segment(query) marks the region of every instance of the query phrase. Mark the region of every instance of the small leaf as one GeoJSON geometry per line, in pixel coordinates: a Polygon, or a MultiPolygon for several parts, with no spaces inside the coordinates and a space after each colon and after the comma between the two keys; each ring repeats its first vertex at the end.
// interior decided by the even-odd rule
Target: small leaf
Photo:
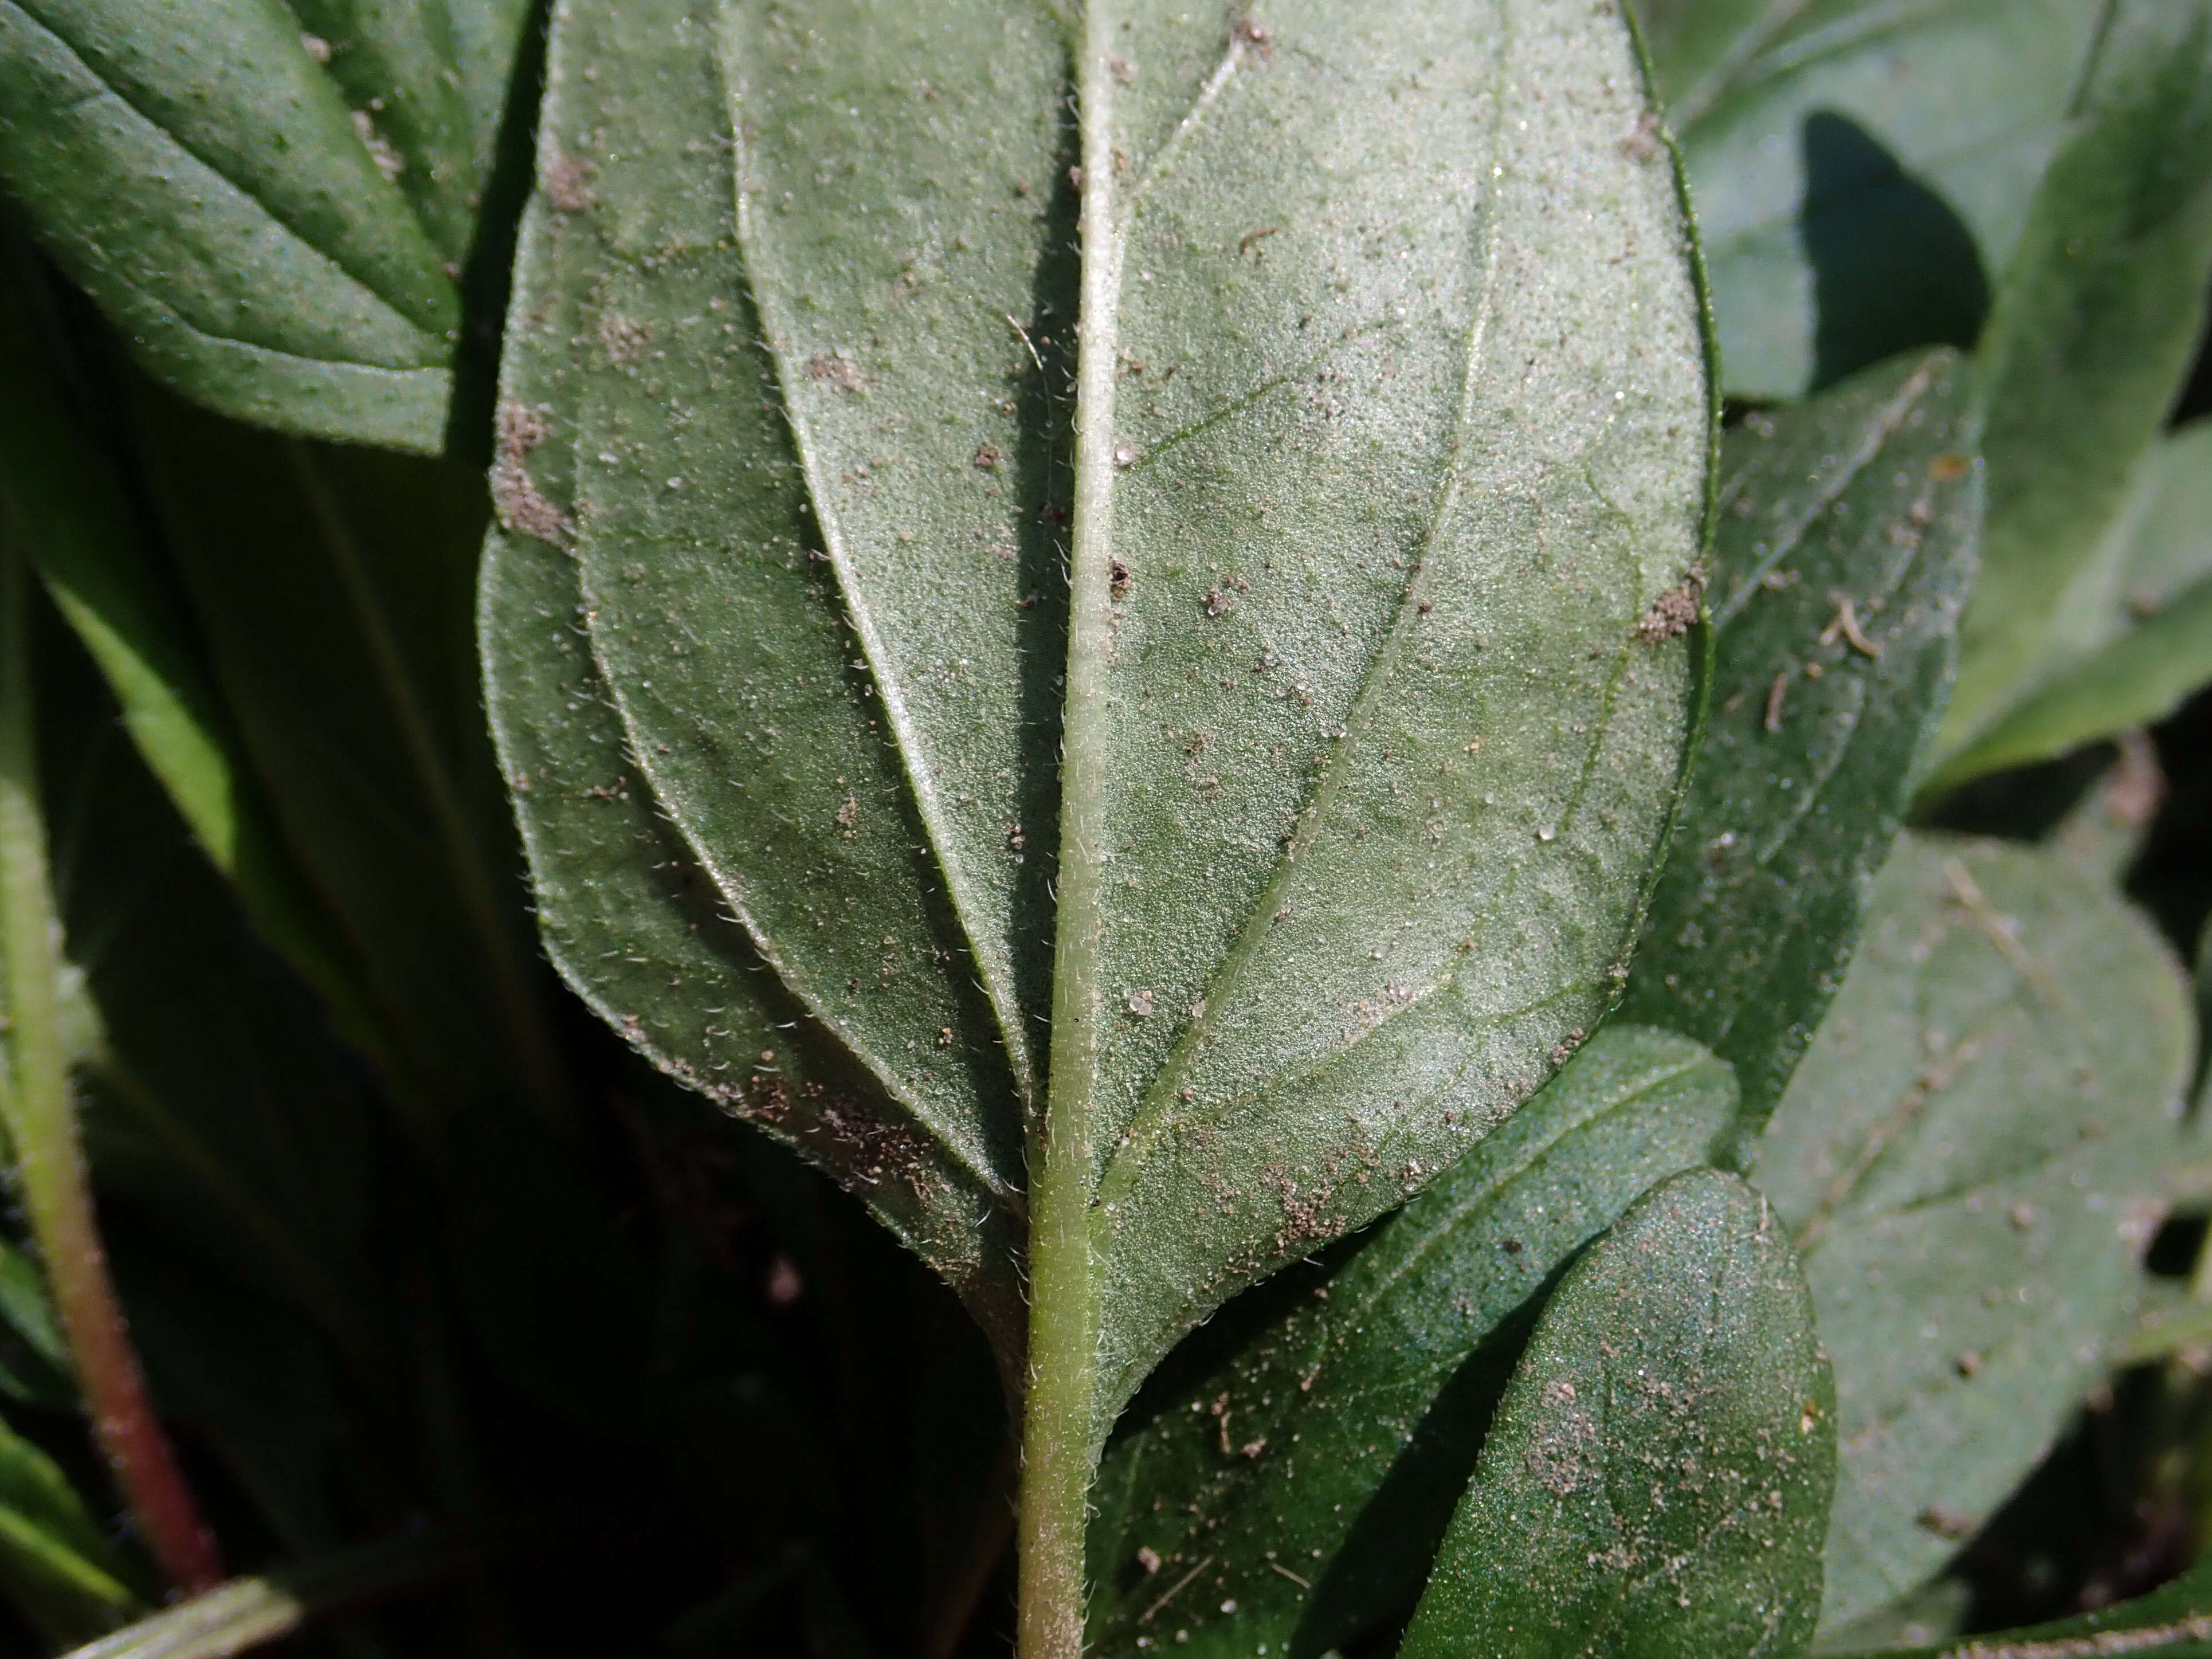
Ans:
{"type": "Polygon", "coordinates": [[[1907,836],[1878,882],[1864,939],[1847,980],[1765,1133],[1755,1175],[1796,1238],[1837,1377],[1842,1467],[1829,1540],[1825,1626],[1839,1627],[1913,1588],[1939,1566],[2040,1458],[2123,1331],[2124,1296],[2159,1215],[2164,1174],[2181,1147],[2176,1121],[2191,1051],[2185,988],[2176,964],[2144,919],[2053,854],[2000,844],[1907,836]]]}
{"type": "Polygon", "coordinates": [[[1959,758],[2064,661],[2074,630],[2103,625],[2111,600],[2075,586],[2087,571],[2094,591],[2099,553],[2194,357],[2204,319],[2208,269],[2212,267],[2212,0],[2125,0],[2115,8],[2083,99],[2080,130],[2053,163],[2002,287],[1981,355],[1990,412],[1984,439],[1989,470],[1983,570],[1963,623],[1958,685],[1939,742],[1948,782],[1965,775],[1959,758]]]}
{"type": "Polygon", "coordinates": [[[2099,0],[1969,0],[1901,11],[1881,0],[1849,0],[1814,7],[1662,2],[1638,8],[1661,25],[1651,34],[1656,76],[1683,144],[1711,283],[1727,392],[1753,400],[1795,398],[1901,350],[1941,343],[1971,348],[1982,325],[1991,281],[2018,245],[2039,179],[2067,135],[2072,102],[2107,8],[2099,0]]]}
{"type": "Polygon", "coordinates": [[[1877,871],[1887,857],[1942,708],[1955,659],[1957,615],[1974,569],[1980,495],[1970,372],[1952,354],[1938,351],[1872,369],[1791,410],[1753,416],[1730,433],[1724,449],[1716,570],[1709,588],[1717,635],[1711,715],[1619,1017],[1664,1026],[1705,1042],[1735,1067],[1744,1091],[1747,1128],[1754,1132],[1780,1094],[1844,975],[1877,871]]]}
{"type": "Polygon", "coordinates": [[[2126,498],[2093,559],[2081,567],[2057,611],[2054,636],[2039,682],[1930,783],[1931,793],[1987,772],[2045,759],[2097,738],[2162,719],[2212,676],[2212,419],[2154,440],[2136,470],[2126,498]]]}
{"type": "Polygon", "coordinates": [[[1820,1607],[1820,1545],[1836,1473],[1834,1393],[1803,1278],[1779,1223],[1757,1193],[1717,1170],[1680,1175],[1639,1201],[1565,1278],[1548,1304],[1513,1379],[1401,1651],[1403,1659],[1504,1650],[1531,1659],[1780,1659],[1803,1652],[1820,1607]]]}
{"type": "Polygon", "coordinates": [[[1236,1290],[1404,1200],[1541,1083],[1608,1003],[1682,757],[1692,698],[1683,598],[1698,548],[1705,378],[1685,222],[1619,16],[1524,0],[1378,35],[1363,8],[1316,3],[1271,16],[1094,7],[1073,36],[1046,11],[828,0],[802,7],[569,6],[553,28],[543,145],[511,321],[486,593],[490,696],[556,948],[580,990],[664,1064],[822,1156],[971,1297],[1003,1309],[1030,1212],[1053,1207],[1077,1285],[1031,1254],[1032,1305],[1060,1307],[1089,1444],[1173,1339],[1236,1290]],[[611,913],[615,882],[653,896],[650,921],[611,913]]]}
{"type": "Polygon", "coordinates": [[[1110,1655],[1169,1645],[1194,1655],[1252,1653],[1255,1643],[1316,1652],[1358,1636],[1409,1606],[1473,1462],[1496,1392],[1551,1279],[1646,1188],[1708,1158],[1733,1127],[1735,1091],[1727,1069],[1694,1043],[1664,1032],[1610,1023],[1539,1093],[1431,1188],[1364,1238],[1340,1267],[1297,1271],[1225,1312],[1176,1356],[1135,1406],[1102,1466],[1092,1534],[1092,1644],[1110,1655]]]}

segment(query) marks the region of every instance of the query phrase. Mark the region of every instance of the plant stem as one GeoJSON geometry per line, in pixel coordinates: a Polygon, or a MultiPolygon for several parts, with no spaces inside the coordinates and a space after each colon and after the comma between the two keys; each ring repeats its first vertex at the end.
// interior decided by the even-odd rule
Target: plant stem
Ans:
{"type": "Polygon", "coordinates": [[[1106,696],[1110,642],[1115,429],[1115,362],[1121,257],[1115,217],[1108,7],[1095,0],[1084,9],[1077,72],[1081,146],[1081,275],[1069,638],[1064,709],[1055,957],[1048,1108],[1030,1146],[1030,1319],[1020,1497],[1018,1650],[1021,1659],[1080,1659],[1086,1595],[1084,1552],[1088,1491],[1099,1450],[1094,1420],[1098,1337],[1097,1289],[1090,1212],[1095,1182],[1091,1129],[1100,1000],[1106,696]]]}
{"type": "Polygon", "coordinates": [[[26,568],[9,524],[0,523],[0,948],[9,1003],[6,1066],[0,1066],[0,1108],[15,1145],[24,1200],[100,1446],[161,1571],[179,1589],[198,1594],[222,1582],[222,1568],[216,1548],[159,1423],[116,1296],[100,1238],[78,1137],[58,1007],[58,923],[53,911],[39,784],[26,568]]]}

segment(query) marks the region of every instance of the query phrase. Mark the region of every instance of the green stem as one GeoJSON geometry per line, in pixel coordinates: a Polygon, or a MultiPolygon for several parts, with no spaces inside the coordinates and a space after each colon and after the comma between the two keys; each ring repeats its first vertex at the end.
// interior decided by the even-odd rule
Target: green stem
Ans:
{"type": "Polygon", "coordinates": [[[1091,1127],[1100,1003],[1106,684],[1110,647],[1116,321],[1121,260],[1115,222],[1108,8],[1095,2],[1085,9],[1077,79],[1080,112],[1082,285],[1078,328],[1078,391],[1068,657],[1064,708],[1054,980],[1048,1106],[1030,1146],[1030,1321],[1020,1495],[1018,1650],[1021,1659],[1080,1659],[1085,1598],[1084,1547],[1088,1492],[1099,1450],[1095,1423],[1098,1332],[1097,1289],[1090,1212],[1095,1182],[1091,1127]]]}
{"type": "Polygon", "coordinates": [[[28,612],[30,591],[22,556],[9,534],[0,533],[0,951],[9,1000],[7,1066],[0,1068],[0,1109],[15,1144],[23,1198],[100,1448],[162,1573],[179,1589],[197,1594],[222,1581],[221,1560],[158,1420],[115,1293],[99,1235],[76,1121],[57,998],[59,926],[52,908],[38,774],[28,612]]]}

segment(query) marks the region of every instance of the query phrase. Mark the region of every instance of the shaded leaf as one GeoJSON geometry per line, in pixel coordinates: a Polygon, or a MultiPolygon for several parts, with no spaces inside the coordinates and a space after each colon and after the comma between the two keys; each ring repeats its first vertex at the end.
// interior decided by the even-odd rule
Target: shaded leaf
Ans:
{"type": "Polygon", "coordinates": [[[2035,1465],[2122,1334],[2125,1293],[2157,1218],[2191,1049],[2185,990],[2175,964],[2145,920],[2053,854],[1993,843],[1907,836],[1881,877],[1852,970],[1766,1130],[1755,1174],[1796,1237],[1837,1377],[1842,1468],[1829,1540],[1825,1625],[1848,1624],[1928,1577],[2035,1465]]]}
{"type": "Polygon", "coordinates": [[[2078,630],[2107,627],[2112,600],[2097,592],[2099,551],[2190,368],[2204,322],[2208,269],[2212,269],[2212,4],[2204,0],[2123,0],[2115,9],[2082,100],[2081,128],[2052,165],[2001,289],[1981,355],[1989,412],[1984,441],[1989,471],[1983,570],[1962,625],[1958,688],[1938,742],[1947,783],[1966,775],[1962,754],[2063,663],[2078,630]]]}
{"type": "Polygon", "coordinates": [[[661,837],[659,938],[720,911],[729,939],[610,969],[647,925],[552,933],[585,994],[659,1059],[823,1156],[976,1300],[1002,1299],[1012,1265],[977,1226],[1017,1227],[1045,1047],[1097,1318],[1097,1431],[1174,1337],[1235,1289],[1401,1200],[1540,1083],[1606,1006],[1680,765],[1692,694],[1679,588],[1696,558],[1706,414],[1686,232],[1665,152],[1639,144],[1642,81],[1618,19],[1516,0],[1476,22],[1455,9],[1385,38],[1359,10],[1321,3],[1252,22],[1133,7],[1076,52],[1095,155],[1067,125],[1071,45],[1047,14],[847,4],[705,14],[671,3],[556,16],[539,173],[510,332],[487,630],[494,709],[549,913],[626,872],[588,857],[556,791],[632,796],[621,838],[661,837]],[[854,1084],[785,1081],[787,1052],[830,1037],[854,1084]],[[822,1035],[755,1046],[779,1000],[822,1035]],[[781,981],[729,1012],[748,951],[781,981]],[[1079,281],[1097,326],[1074,350],[1079,281]],[[1067,252],[1087,209],[1088,270],[1067,252]],[[1536,79],[1573,97],[1516,99],[1536,79]]]}
{"type": "Polygon", "coordinates": [[[450,1103],[477,1093],[522,1090],[550,1106],[562,1093],[536,965],[514,895],[514,850],[482,722],[470,628],[475,562],[485,513],[482,483],[462,466],[278,437],[199,415],[142,387],[136,401],[162,530],[243,751],[289,848],[332,916],[383,1020],[381,1057],[408,1099],[434,1088],[450,1103]],[[199,486],[216,475],[234,482],[220,493],[199,486]]]}
{"type": "Polygon", "coordinates": [[[2056,612],[2052,641],[2036,688],[2020,699],[1933,781],[1931,788],[1996,769],[2045,759],[2089,741],[2162,719],[2212,676],[2212,421],[2200,421],[2151,443],[2095,556],[2079,568],[2056,612]]]}
{"type": "Polygon", "coordinates": [[[111,1628],[144,1608],[144,1600],[131,1569],[64,1474],[44,1452],[0,1422],[0,1581],[12,1609],[27,1617],[46,1642],[60,1646],[111,1628]]]}
{"type": "Polygon", "coordinates": [[[1887,859],[1942,708],[1955,659],[1957,615],[1974,569],[1980,507],[1971,372],[1953,355],[1938,351],[1872,369],[1791,410],[1753,416],[1730,433],[1724,448],[1715,571],[1709,587],[1717,639],[1710,719],[1619,1017],[1664,1026],[1705,1042],[1736,1069],[1752,1132],[1779,1097],[1844,975],[1877,871],[1887,859]]]}
{"type": "MultiPolygon", "coordinates": [[[[10,0],[0,13],[0,173],[45,245],[102,307],[149,368],[216,410],[295,431],[433,451],[441,447],[459,311],[456,236],[443,210],[425,228],[396,180],[428,159],[394,149],[367,100],[350,109],[340,84],[320,68],[297,20],[274,0],[10,0]]],[[[435,74],[398,100],[409,137],[447,87],[435,74]]]]}
{"type": "Polygon", "coordinates": [[[1727,392],[1752,399],[1791,398],[1903,349],[1940,343],[1972,347],[1982,325],[1991,283],[2019,245],[2039,181],[2061,143],[2106,9],[2100,0],[1948,0],[1901,9],[1883,0],[1832,0],[1811,6],[1658,1],[1638,8],[1650,23],[1656,77],[1683,146],[1709,270],[1727,392]]]}
{"type": "Polygon", "coordinates": [[[1821,1542],[1836,1473],[1834,1389],[1797,1260],[1765,1200],[1730,1176],[1707,1170],[1682,1174],[1641,1200],[1568,1273],[1549,1302],[1511,1383],[1400,1653],[1407,1659],[1489,1650],[1539,1656],[1733,1659],[1801,1655],[1820,1610],[1821,1542]]]}
{"type": "Polygon", "coordinates": [[[2212,1568],[2200,1565],[2148,1595],[2072,1618],[1926,1647],[1883,1649],[1884,1659],[2076,1659],[2077,1656],[2148,1653],[2160,1659],[2204,1659],[2212,1655],[2212,1568]]]}
{"type": "Polygon", "coordinates": [[[1188,1643],[1190,1654],[1250,1654],[1255,1644],[1315,1653],[1360,1635],[1413,1604],[1441,1531],[1463,1487],[1493,1401],[1548,1283],[1645,1188],[1710,1157],[1732,1128],[1736,1093],[1727,1069],[1686,1038],[1611,1023],[1525,1106],[1343,1261],[1296,1271],[1231,1309],[1172,1358],[1108,1450],[1094,1499],[1092,1644],[1104,1654],[1188,1643]]]}

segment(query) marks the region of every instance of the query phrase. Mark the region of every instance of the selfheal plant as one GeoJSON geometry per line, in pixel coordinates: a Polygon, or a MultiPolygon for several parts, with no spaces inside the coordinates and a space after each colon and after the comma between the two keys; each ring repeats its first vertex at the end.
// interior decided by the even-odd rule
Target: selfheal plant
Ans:
{"type": "Polygon", "coordinates": [[[1118,1409],[1170,1345],[1235,1291],[1403,1200],[1531,1094],[1596,1024],[1617,990],[1689,742],[1711,395],[1680,187],[1618,10],[1540,3],[1418,10],[1382,30],[1363,7],[1224,15],[1096,5],[1085,12],[565,7],[557,15],[502,390],[507,446],[484,590],[488,681],[554,950],[574,984],[667,1068],[820,1158],[961,1291],[1022,1389],[1024,1650],[1078,1650],[1089,1476],[1118,1409]]]}
{"type": "MultiPolygon", "coordinates": [[[[1002,1597],[1021,1653],[1801,1656],[1971,1630],[1958,1557],[2119,1365],[2202,1347],[2212,1294],[2144,1271],[2166,1206],[2211,1194],[2178,965],[2114,888],[2156,805],[2145,738],[2035,847],[1939,829],[2044,837],[2043,778],[1955,786],[2160,715],[2207,673],[2200,424],[2163,432],[2212,271],[2212,0],[1984,0],[1933,9],[1602,0],[881,4],[878,0],[0,1],[0,179],[38,251],[0,226],[0,1125],[28,1201],[0,1261],[0,1602],[58,1650],[186,1592],[101,1654],[234,1652],[375,1588],[462,1574],[436,1642],[475,1651],[512,1615],[546,1649],[981,1652],[1002,1597]],[[592,1589],[494,1587],[505,1549],[588,1553],[592,1589]],[[576,1492],[590,1540],[552,1546],[501,1518],[576,1492]],[[97,1451],[138,1535],[109,1535],[97,1451]],[[303,1563],[208,1590],[228,1561],[303,1563]]],[[[2197,1643],[2212,1595],[2201,1577],[2082,1626],[2001,1638],[2014,1656],[2197,1643]]],[[[2148,1415],[2183,1449],[2200,1388],[2175,1361],[2148,1415]]]]}

